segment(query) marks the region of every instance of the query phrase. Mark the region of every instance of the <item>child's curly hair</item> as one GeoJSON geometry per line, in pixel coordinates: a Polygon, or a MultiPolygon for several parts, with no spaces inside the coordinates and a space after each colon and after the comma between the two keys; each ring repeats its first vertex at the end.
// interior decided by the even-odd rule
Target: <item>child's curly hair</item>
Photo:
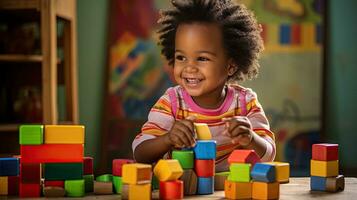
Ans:
{"type": "Polygon", "coordinates": [[[158,31],[159,43],[162,47],[161,53],[166,57],[170,65],[174,65],[175,41],[175,37],[176,31],[179,25],[185,23],[203,22],[212,23],[216,23],[221,27],[223,38],[223,45],[226,50],[227,56],[233,59],[238,68],[236,73],[229,77],[228,81],[251,79],[257,76],[259,67],[258,59],[261,51],[263,50],[263,43],[260,35],[261,27],[257,22],[253,14],[242,5],[233,4],[231,0],[172,0],[173,7],[169,9],[161,11],[161,16],[158,22],[160,26],[158,31]]]}

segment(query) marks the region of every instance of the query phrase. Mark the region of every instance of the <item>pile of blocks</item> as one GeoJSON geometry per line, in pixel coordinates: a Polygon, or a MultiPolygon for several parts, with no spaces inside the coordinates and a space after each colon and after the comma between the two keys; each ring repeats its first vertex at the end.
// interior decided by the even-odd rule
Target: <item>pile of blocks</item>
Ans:
{"type": "Polygon", "coordinates": [[[0,196],[3,195],[9,195],[13,196],[18,195],[19,175],[19,159],[17,158],[0,158],[0,196]]]}
{"type": "Polygon", "coordinates": [[[123,164],[122,167],[122,176],[121,181],[122,179],[121,192],[121,199],[127,199],[136,200],[134,199],[140,200],[144,200],[151,199],[151,192],[152,170],[152,166],[147,164],[133,163],[129,163],[131,164],[123,164]]]}
{"type": "Polygon", "coordinates": [[[338,144],[329,144],[323,143],[325,144],[313,144],[312,149],[311,169],[310,171],[311,175],[310,182],[310,187],[312,191],[323,191],[334,192],[343,191],[345,182],[343,175],[339,175],[338,149],[338,144]]]}

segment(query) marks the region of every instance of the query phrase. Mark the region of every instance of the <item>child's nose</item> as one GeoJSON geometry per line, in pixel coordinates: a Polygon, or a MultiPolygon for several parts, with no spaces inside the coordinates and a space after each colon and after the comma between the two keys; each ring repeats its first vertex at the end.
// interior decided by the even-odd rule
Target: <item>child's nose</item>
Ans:
{"type": "Polygon", "coordinates": [[[185,67],[185,71],[190,72],[197,72],[198,71],[197,64],[193,62],[189,62],[185,67]]]}

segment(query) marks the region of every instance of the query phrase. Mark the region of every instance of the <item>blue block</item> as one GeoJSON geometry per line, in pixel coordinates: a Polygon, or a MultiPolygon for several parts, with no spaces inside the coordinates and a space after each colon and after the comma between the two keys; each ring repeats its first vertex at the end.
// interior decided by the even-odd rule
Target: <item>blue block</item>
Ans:
{"type": "Polygon", "coordinates": [[[313,191],[325,191],[326,189],[326,180],[327,178],[325,177],[311,176],[310,181],[310,189],[313,191]]]}
{"type": "Polygon", "coordinates": [[[0,176],[18,176],[19,174],[19,160],[18,158],[14,158],[10,157],[11,158],[0,158],[0,176]]]}
{"type": "Polygon", "coordinates": [[[216,141],[214,140],[197,140],[196,143],[195,148],[194,146],[195,159],[208,160],[215,159],[216,157],[216,141]]]}
{"type": "Polygon", "coordinates": [[[214,192],[214,177],[198,177],[197,190],[197,194],[202,194],[200,195],[209,194],[213,194],[214,192]]]}
{"type": "Polygon", "coordinates": [[[290,25],[288,25],[284,24],[280,26],[280,43],[283,44],[290,44],[291,42],[291,30],[290,25]]]}
{"type": "Polygon", "coordinates": [[[256,163],[253,168],[251,172],[251,176],[253,180],[253,181],[262,182],[275,182],[276,180],[276,175],[275,166],[269,164],[261,163],[256,163]]]}

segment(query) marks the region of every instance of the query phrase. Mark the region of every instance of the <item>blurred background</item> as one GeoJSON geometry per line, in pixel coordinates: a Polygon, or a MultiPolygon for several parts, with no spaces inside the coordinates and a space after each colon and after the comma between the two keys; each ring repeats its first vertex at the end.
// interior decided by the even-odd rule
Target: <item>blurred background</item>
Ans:
{"type": "MultiPolygon", "coordinates": [[[[86,126],[86,137],[85,150],[86,155],[94,157],[97,172],[109,171],[112,158],[132,158],[131,142],[147,118],[148,111],[167,88],[175,84],[171,76],[171,69],[161,56],[155,33],[159,10],[169,6],[169,0],[114,0],[100,1],[90,0],[64,1],[63,5],[52,4],[60,8],[57,15],[44,24],[38,21],[49,19],[37,11],[30,11],[23,6],[6,4],[7,0],[0,0],[0,155],[19,154],[17,127],[20,123],[39,123],[82,124],[86,126]],[[54,35],[50,48],[51,66],[57,66],[57,75],[43,70],[46,65],[45,41],[47,32],[54,35]],[[47,82],[43,81],[46,74],[56,80],[47,82]],[[57,108],[48,107],[48,98],[57,108]],[[54,98],[43,94],[52,94],[54,98]],[[56,88],[53,93],[49,88],[56,88]]],[[[256,80],[239,83],[256,91],[268,117],[273,131],[276,135],[277,153],[276,160],[290,162],[293,176],[309,176],[309,162],[311,158],[311,147],[313,143],[326,142],[339,144],[340,167],[343,175],[357,176],[357,142],[357,134],[353,132],[357,109],[357,79],[353,78],[357,72],[357,30],[356,26],[357,16],[354,11],[357,7],[357,2],[352,0],[335,1],[329,0],[236,0],[252,10],[263,28],[262,36],[265,44],[265,49],[260,61],[261,66],[260,73],[256,80]]]]}

